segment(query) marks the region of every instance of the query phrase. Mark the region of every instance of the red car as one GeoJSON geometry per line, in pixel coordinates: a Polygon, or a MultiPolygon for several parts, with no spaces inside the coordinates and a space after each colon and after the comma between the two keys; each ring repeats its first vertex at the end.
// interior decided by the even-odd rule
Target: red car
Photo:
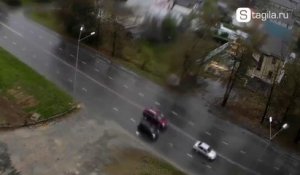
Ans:
{"type": "Polygon", "coordinates": [[[160,129],[166,129],[166,128],[168,124],[168,120],[166,118],[159,110],[151,108],[147,108],[143,111],[143,115],[144,119],[148,121],[160,129]]]}

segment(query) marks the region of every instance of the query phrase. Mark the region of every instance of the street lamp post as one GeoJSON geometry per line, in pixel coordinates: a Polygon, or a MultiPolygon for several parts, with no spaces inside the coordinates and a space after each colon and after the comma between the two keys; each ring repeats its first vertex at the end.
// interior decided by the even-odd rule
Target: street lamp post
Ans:
{"type": "Polygon", "coordinates": [[[271,141],[273,139],[282,131],[288,128],[290,126],[286,123],[284,123],[278,132],[276,132],[272,137],[272,124],[273,118],[271,117],[269,117],[270,129],[269,127],[270,133],[269,140],[271,141]]]}
{"type": "Polygon", "coordinates": [[[95,33],[96,32],[92,32],[88,35],[82,38],[81,37],[82,33],[84,29],[84,26],[81,26],[80,29],[79,35],[77,43],[77,51],[76,55],[75,68],[74,78],[73,89],[73,94],[75,97],[76,90],[77,76],[78,66],[79,52],[80,46],[80,42],[90,37],[91,35],[92,37],[95,33]]]}

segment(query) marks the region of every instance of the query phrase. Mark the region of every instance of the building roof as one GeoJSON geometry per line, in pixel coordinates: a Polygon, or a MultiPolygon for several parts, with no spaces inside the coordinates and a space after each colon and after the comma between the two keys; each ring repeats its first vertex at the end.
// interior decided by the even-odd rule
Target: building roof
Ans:
{"type": "Polygon", "coordinates": [[[289,53],[288,48],[291,42],[292,38],[292,31],[286,28],[274,23],[270,21],[268,21],[264,23],[263,31],[267,36],[267,37],[263,45],[261,46],[260,51],[267,55],[275,56],[275,57],[283,59],[288,56],[289,53]]]}
{"type": "Polygon", "coordinates": [[[297,0],[292,1],[290,0],[271,0],[271,3],[276,4],[279,6],[284,7],[290,9],[295,9],[297,8],[297,4],[300,2],[297,0]]]}

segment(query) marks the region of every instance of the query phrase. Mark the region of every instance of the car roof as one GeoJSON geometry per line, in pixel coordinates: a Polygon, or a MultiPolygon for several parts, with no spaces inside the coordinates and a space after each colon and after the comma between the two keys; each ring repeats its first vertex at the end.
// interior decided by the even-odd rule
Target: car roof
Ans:
{"type": "Polygon", "coordinates": [[[201,142],[199,146],[206,150],[208,150],[210,146],[206,143],[205,142],[201,142]]]}
{"type": "Polygon", "coordinates": [[[159,111],[155,109],[151,108],[144,109],[146,110],[144,111],[149,112],[155,115],[158,115],[159,113],[159,111]]]}
{"type": "Polygon", "coordinates": [[[153,124],[146,120],[141,120],[140,125],[143,125],[149,128],[150,129],[155,129],[156,128],[153,124]]]}

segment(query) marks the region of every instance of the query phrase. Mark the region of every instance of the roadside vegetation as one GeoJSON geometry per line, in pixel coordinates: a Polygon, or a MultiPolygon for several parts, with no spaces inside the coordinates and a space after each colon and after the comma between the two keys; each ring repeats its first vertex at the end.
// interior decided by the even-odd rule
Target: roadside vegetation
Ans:
{"type": "Polygon", "coordinates": [[[21,125],[46,119],[53,116],[67,111],[71,109],[74,103],[72,98],[64,92],[56,87],[54,84],[48,81],[43,77],[27,66],[19,61],[13,56],[1,48],[0,49],[0,95],[1,111],[0,116],[1,124],[8,125],[21,125]],[[35,119],[31,118],[35,115],[35,119]]]}
{"type": "Polygon", "coordinates": [[[126,175],[184,175],[184,173],[178,170],[174,167],[163,160],[156,157],[144,151],[136,149],[124,149],[126,150],[121,150],[116,153],[113,155],[115,158],[113,162],[104,167],[104,171],[109,175],[115,175],[119,174],[126,175]]]}

